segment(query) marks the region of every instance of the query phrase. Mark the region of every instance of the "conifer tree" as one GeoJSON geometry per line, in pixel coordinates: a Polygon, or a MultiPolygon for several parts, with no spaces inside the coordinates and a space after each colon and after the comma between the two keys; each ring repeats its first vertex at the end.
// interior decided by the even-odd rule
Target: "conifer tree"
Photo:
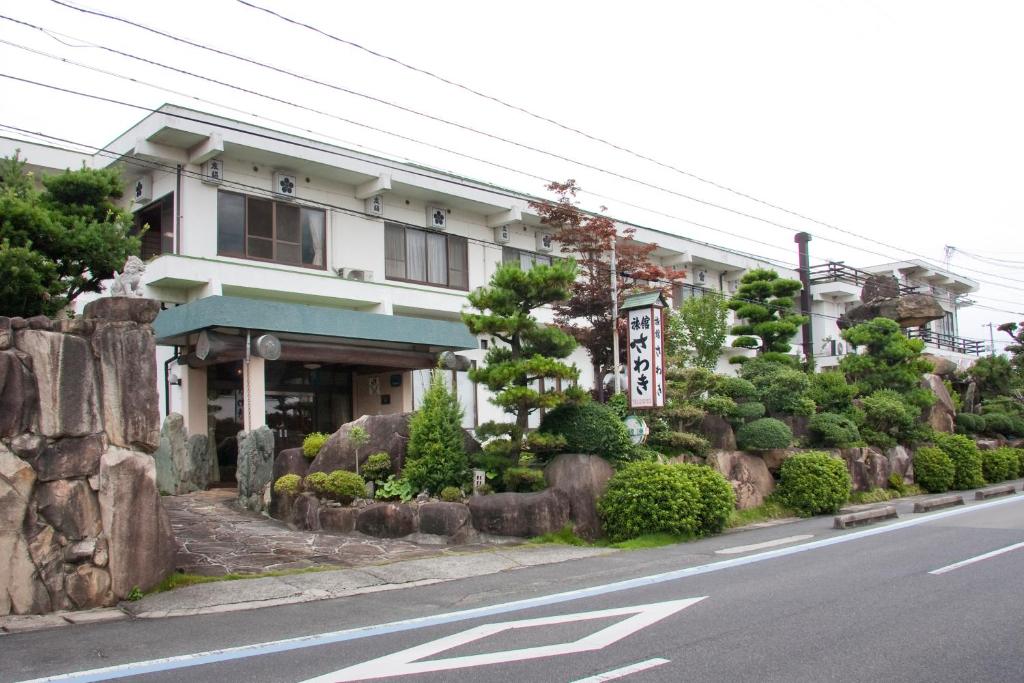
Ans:
{"type": "MultiPolygon", "coordinates": [[[[787,354],[791,349],[790,341],[807,319],[794,311],[794,297],[803,286],[796,280],[780,278],[776,271],[768,269],[755,269],[746,273],[740,281],[740,286],[728,305],[742,322],[732,327],[732,334],[741,335],[732,342],[733,347],[756,349],[759,355],[767,354],[787,354]]],[[[746,359],[733,358],[733,362],[742,362],[746,359]]]]}
{"type": "Polygon", "coordinates": [[[432,372],[430,385],[424,395],[421,407],[413,416],[410,422],[410,434],[407,449],[407,458],[403,472],[415,491],[426,490],[436,494],[447,486],[461,486],[467,478],[469,466],[461,423],[463,412],[456,397],[446,386],[441,371],[437,370],[432,372]]]}

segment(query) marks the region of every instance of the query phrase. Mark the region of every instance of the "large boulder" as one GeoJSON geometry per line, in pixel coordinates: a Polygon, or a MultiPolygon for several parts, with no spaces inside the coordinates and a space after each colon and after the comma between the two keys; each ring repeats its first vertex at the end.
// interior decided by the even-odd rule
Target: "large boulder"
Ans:
{"type": "Polygon", "coordinates": [[[570,521],[571,503],[568,495],[559,489],[550,488],[536,493],[502,493],[472,497],[469,504],[474,527],[480,532],[503,536],[530,537],[558,531],[565,527],[570,521]]]}
{"type": "Polygon", "coordinates": [[[65,436],[83,436],[103,431],[94,359],[89,341],[81,337],[40,330],[25,329],[18,332],[16,338],[17,348],[30,356],[39,399],[39,429],[41,434],[53,438],[65,436]]]}
{"type": "Polygon", "coordinates": [[[885,455],[889,462],[890,473],[899,474],[905,483],[913,483],[913,471],[912,458],[904,446],[896,446],[886,450],[885,455]]]}
{"type": "Polygon", "coordinates": [[[344,507],[322,506],[319,510],[319,518],[320,528],[325,531],[345,533],[351,532],[355,530],[356,521],[359,514],[359,510],[351,507],[344,507]]]}
{"type": "Polygon", "coordinates": [[[37,420],[39,399],[36,381],[32,371],[30,355],[14,350],[0,351],[0,437],[8,438],[32,430],[37,420]]]}
{"type": "Polygon", "coordinates": [[[886,488],[891,471],[891,466],[889,458],[876,448],[870,447],[862,448],[847,448],[838,450],[839,456],[845,461],[852,480],[853,491],[869,491],[875,488],[886,488]]]}
{"type": "Polygon", "coordinates": [[[947,358],[928,353],[924,353],[920,356],[932,363],[934,369],[933,372],[940,377],[947,378],[953,375],[958,369],[957,364],[947,358]]]}
{"type": "Polygon", "coordinates": [[[608,462],[599,456],[579,454],[561,454],[554,458],[545,468],[545,478],[549,487],[565,492],[569,499],[571,519],[573,520],[575,533],[584,538],[594,540],[602,535],[602,526],[597,510],[597,500],[605,493],[608,481],[615,472],[608,462]]]}
{"type": "Polygon", "coordinates": [[[155,467],[152,456],[116,447],[112,447],[101,457],[99,499],[103,530],[107,541],[108,565],[111,582],[111,591],[116,599],[124,599],[134,587],[146,590],[156,585],[174,570],[175,554],[175,543],[170,523],[157,489],[155,467]]]}
{"type": "Polygon", "coordinates": [[[156,300],[136,297],[114,296],[96,298],[85,306],[83,313],[85,320],[98,319],[113,322],[132,322],[142,324],[148,324],[154,322],[160,311],[160,302],[156,300]]]}
{"type": "Polygon", "coordinates": [[[181,485],[181,475],[179,468],[183,467],[186,459],[184,422],[181,414],[171,413],[165,419],[160,431],[158,446],[153,453],[158,490],[164,495],[175,495],[186,492],[181,485]]]}
{"type": "Polygon", "coordinates": [[[0,444],[0,533],[8,532],[20,533],[28,508],[36,478],[35,472],[30,465],[13,454],[2,444],[0,444]]]}
{"type": "Polygon", "coordinates": [[[931,392],[936,398],[935,403],[928,409],[923,417],[932,429],[938,432],[951,433],[955,432],[955,420],[956,410],[951,397],[941,377],[935,374],[928,373],[922,376],[921,387],[931,392]]]}
{"type": "Polygon", "coordinates": [[[370,536],[386,538],[396,538],[408,535],[416,531],[416,513],[411,505],[398,503],[376,503],[361,509],[356,520],[356,529],[360,532],[370,536]]]}
{"type": "Polygon", "coordinates": [[[320,518],[320,514],[321,504],[319,499],[315,494],[309,493],[302,493],[295,498],[291,510],[290,521],[295,527],[299,529],[316,531],[321,529],[320,518]]]}
{"type": "MultiPolygon", "coordinates": [[[[98,474],[100,458],[107,448],[106,437],[102,434],[95,434],[90,436],[65,438],[43,445],[29,460],[36,471],[40,481],[52,481],[63,479],[89,477],[98,474]]],[[[29,438],[21,438],[20,443],[33,450],[35,445],[29,438]]]]}
{"type": "Polygon", "coordinates": [[[450,538],[460,534],[470,522],[471,516],[468,508],[464,503],[448,502],[430,502],[419,506],[419,529],[421,533],[442,536],[450,538]]]}
{"type": "Polygon", "coordinates": [[[66,592],[68,597],[77,608],[92,608],[114,604],[116,600],[111,590],[112,583],[110,573],[105,569],[86,564],[77,566],[75,570],[66,577],[66,592]]]}
{"type": "Polygon", "coordinates": [[[93,349],[99,360],[104,426],[111,444],[152,453],[157,448],[160,429],[154,335],[150,327],[128,322],[98,324],[92,339],[93,349]]]}
{"type": "Polygon", "coordinates": [[[28,543],[21,533],[29,509],[36,476],[31,466],[14,455],[0,443],[0,616],[12,613],[21,614],[49,611],[50,603],[48,592],[36,574],[36,569],[29,553],[28,543]]]}
{"type": "MultiPolygon", "coordinates": [[[[349,434],[354,427],[363,427],[369,436],[369,441],[359,449],[360,466],[372,453],[385,452],[389,454],[393,467],[399,469],[404,465],[409,434],[409,424],[411,413],[384,415],[365,415],[352,422],[345,424],[329,438],[309,467],[309,472],[329,472],[339,469],[354,471],[356,463],[355,450],[349,443],[349,434]]],[[[480,447],[473,437],[464,431],[464,441],[467,453],[479,452],[480,447]]]]}
{"type": "Polygon", "coordinates": [[[762,459],[769,471],[773,476],[777,476],[784,461],[790,457],[800,452],[799,449],[788,448],[786,449],[775,449],[758,452],[758,456],[762,459]]]}
{"type": "Polygon", "coordinates": [[[86,480],[81,479],[69,480],[64,479],[42,484],[37,489],[35,500],[39,512],[46,521],[69,540],[78,540],[99,535],[102,530],[101,513],[96,495],[86,480]]]}
{"type": "Polygon", "coordinates": [[[45,587],[50,599],[50,609],[55,610],[65,609],[69,607],[65,589],[65,562],[72,563],[90,559],[77,552],[79,547],[85,548],[91,546],[94,552],[97,543],[97,539],[88,539],[62,547],[61,542],[63,540],[53,527],[37,523],[29,526],[34,532],[27,536],[29,555],[37,571],[37,577],[45,587]]]}
{"type": "Polygon", "coordinates": [[[240,503],[245,507],[255,510],[263,510],[267,501],[273,472],[274,444],[273,432],[266,426],[261,426],[250,432],[240,432],[238,436],[238,454],[236,476],[240,503]]]}
{"type": "Polygon", "coordinates": [[[182,471],[182,481],[192,490],[204,490],[209,486],[212,467],[210,458],[215,457],[215,452],[209,448],[209,438],[207,434],[193,434],[188,437],[185,446],[187,467],[182,471]]]}
{"type": "Polygon", "coordinates": [[[722,416],[707,413],[702,420],[701,426],[698,431],[708,439],[711,448],[731,451],[737,448],[734,431],[731,424],[722,416]]]}
{"type": "Polygon", "coordinates": [[[291,448],[280,451],[274,461],[273,465],[272,480],[276,482],[280,477],[289,474],[294,474],[300,477],[305,477],[309,469],[310,462],[303,453],[302,448],[291,448]]]}
{"type": "Polygon", "coordinates": [[[879,317],[888,318],[895,321],[903,328],[920,327],[933,320],[943,319],[945,311],[931,294],[907,294],[897,297],[875,299],[858,305],[846,311],[840,322],[841,328],[869,321],[879,317]]]}
{"type": "Polygon", "coordinates": [[[766,497],[774,491],[775,482],[764,459],[760,456],[737,451],[718,450],[708,454],[705,463],[719,472],[729,481],[736,497],[736,509],[745,509],[761,505],[766,497]]]}

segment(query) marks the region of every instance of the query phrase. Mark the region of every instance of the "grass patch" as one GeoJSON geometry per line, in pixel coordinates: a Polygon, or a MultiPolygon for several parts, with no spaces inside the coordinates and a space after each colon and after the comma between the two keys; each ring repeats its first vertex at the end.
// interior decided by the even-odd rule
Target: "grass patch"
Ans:
{"type": "Polygon", "coordinates": [[[212,576],[184,573],[173,573],[156,586],[145,593],[145,595],[151,595],[189,586],[208,583],[253,579],[269,577],[276,577],[336,570],[344,567],[328,566],[311,567],[255,573],[234,573],[212,576]]]}
{"type": "Polygon", "coordinates": [[[888,489],[876,488],[866,492],[853,492],[850,497],[849,502],[853,504],[867,504],[887,501],[910,496],[920,495],[925,492],[918,486],[913,484],[905,484],[902,493],[894,489],[888,489]]]}
{"type": "Polygon", "coordinates": [[[797,516],[796,512],[769,496],[762,505],[742,510],[734,510],[726,524],[726,528],[736,528],[770,520],[797,516]]]}
{"type": "Polygon", "coordinates": [[[546,534],[529,539],[528,543],[535,544],[556,544],[583,547],[606,547],[624,550],[631,550],[660,547],[695,540],[696,536],[680,536],[664,533],[649,534],[617,543],[611,543],[605,538],[590,542],[577,536],[572,530],[571,524],[558,531],[546,534]]]}
{"type": "Polygon", "coordinates": [[[527,543],[536,544],[554,544],[574,546],[591,546],[593,544],[575,534],[571,524],[568,524],[560,530],[556,532],[551,532],[529,539],[527,543]]]}
{"type": "Polygon", "coordinates": [[[608,545],[608,547],[625,550],[633,550],[659,547],[687,542],[695,540],[696,536],[680,536],[664,533],[654,533],[608,545]]]}

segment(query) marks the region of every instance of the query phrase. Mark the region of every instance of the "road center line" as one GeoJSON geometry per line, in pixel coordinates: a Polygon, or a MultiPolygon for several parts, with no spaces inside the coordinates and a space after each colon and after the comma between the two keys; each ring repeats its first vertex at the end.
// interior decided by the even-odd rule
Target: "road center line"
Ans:
{"type": "Polygon", "coordinates": [[[776,539],[754,544],[733,547],[722,549],[715,551],[716,554],[726,555],[737,554],[770,548],[795,542],[807,540],[813,538],[813,534],[803,534],[776,539]]]}
{"type": "Polygon", "coordinates": [[[669,660],[661,658],[654,658],[648,660],[582,679],[579,679],[571,683],[601,683],[623,677],[669,663],[669,660]]]}
{"type": "Polygon", "coordinates": [[[992,551],[957,562],[929,572],[930,575],[940,575],[980,561],[992,558],[1017,549],[1024,548],[1024,542],[1022,542],[992,551]]]}
{"type": "Polygon", "coordinates": [[[40,683],[52,681],[101,681],[285,652],[321,645],[332,644],[458,622],[562,603],[629,590],[747,565],[887,533],[981,510],[1022,502],[1024,498],[1011,497],[954,508],[881,526],[873,527],[812,542],[714,562],[592,587],[509,602],[501,604],[281,640],[161,658],[45,677],[21,683],[40,683]]]}

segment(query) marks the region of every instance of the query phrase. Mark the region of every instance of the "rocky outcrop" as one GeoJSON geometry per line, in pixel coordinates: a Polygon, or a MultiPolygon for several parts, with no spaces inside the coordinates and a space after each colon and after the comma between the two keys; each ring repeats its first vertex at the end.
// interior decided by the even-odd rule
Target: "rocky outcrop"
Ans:
{"type": "Polygon", "coordinates": [[[176,495],[201,490],[205,490],[208,486],[211,469],[208,437],[204,434],[187,435],[182,415],[171,412],[165,419],[160,431],[159,444],[153,455],[156,465],[157,486],[161,493],[167,495],[176,495]]]}
{"type": "Polygon", "coordinates": [[[252,510],[261,511],[268,509],[270,498],[270,489],[272,482],[274,451],[274,434],[267,426],[261,426],[250,432],[240,432],[238,436],[238,454],[236,474],[238,485],[239,501],[242,506],[252,510]]]}
{"type": "Polygon", "coordinates": [[[283,449],[276,457],[273,464],[272,480],[276,481],[282,476],[289,474],[294,474],[300,477],[305,477],[309,469],[310,461],[305,457],[301,448],[283,449]]]}
{"type": "Polygon", "coordinates": [[[321,507],[319,511],[319,523],[321,528],[326,531],[345,533],[354,531],[356,522],[359,512],[357,509],[348,507],[321,507]]]}
{"type": "Polygon", "coordinates": [[[730,451],[736,450],[737,446],[734,431],[731,424],[722,416],[706,413],[698,430],[701,435],[708,439],[711,448],[730,451]]]}
{"type": "Polygon", "coordinates": [[[951,377],[958,369],[956,363],[948,359],[929,353],[924,353],[920,356],[931,363],[933,367],[933,373],[943,378],[951,377]]]}
{"type": "MultiPolygon", "coordinates": [[[[114,445],[149,452],[157,448],[160,430],[154,337],[149,327],[132,322],[110,322],[97,325],[92,340],[94,352],[99,360],[104,426],[109,442],[114,445]]],[[[130,301],[148,303],[148,301],[135,299],[130,301]]]]}
{"type": "Polygon", "coordinates": [[[144,325],[148,325],[155,321],[160,311],[160,302],[156,300],[132,297],[116,296],[98,298],[87,304],[84,309],[83,316],[86,320],[91,320],[111,322],[132,322],[144,325]]]}
{"type": "Polygon", "coordinates": [[[952,434],[955,430],[955,420],[956,410],[951,397],[942,379],[938,375],[929,373],[922,376],[921,386],[932,393],[936,399],[935,403],[925,411],[923,418],[934,431],[952,434]]]}
{"type": "Polygon", "coordinates": [[[16,334],[16,347],[30,357],[37,387],[39,406],[39,433],[47,437],[83,436],[103,432],[103,426],[100,415],[98,384],[94,358],[88,340],[77,336],[39,330],[25,329],[16,334]]]}
{"type": "Polygon", "coordinates": [[[550,488],[565,492],[570,502],[570,513],[576,535],[592,540],[601,536],[603,531],[597,509],[597,501],[605,492],[608,481],[615,472],[607,461],[597,456],[578,454],[561,454],[554,458],[545,468],[545,478],[550,488]]]}
{"type": "Polygon", "coordinates": [[[774,491],[775,483],[767,465],[761,456],[748,454],[743,452],[719,450],[711,452],[704,463],[720,472],[730,483],[736,497],[736,509],[745,509],[761,505],[766,497],[774,491]]]}
{"type": "Polygon", "coordinates": [[[914,293],[891,298],[875,299],[856,306],[846,311],[838,323],[841,328],[847,327],[872,320],[878,317],[888,318],[895,321],[903,328],[920,327],[931,321],[943,318],[946,313],[932,295],[914,293]]]}
{"type": "Polygon", "coordinates": [[[80,479],[68,480],[62,479],[40,485],[36,493],[35,502],[39,513],[48,524],[65,537],[72,541],[97,537],[102,530],[99,504],[87,481],[80,479]]]}
{"type": "Polygon", "coordinates": [[[913,472],[912,457],[903,446],[896,446],[886,450],[885,455],[889,462],[890,473],[899,474],[905,483],[913,483],[913,472]]]}
{"type": "Polygon", "coordinates": [[[419,518],[419,529],[421,533],[447,537],[456,537],[463,533],[471,524],[471,516],[468,508],[465,504],[452,502],[432,502],[420,505],[418,510],[419,518]]]}
{"type": "Polygon", "coordinates": [[[551,488],[537,493],[502,493],[473,497],[470,501],[469,506],[474,528],[485,533],[503,536],[530,537],[558,531],[570,523],[571,507],[569,496],[563,491],[551,488]]]}
{"type": "MultiPolygon", "coordinates": [[[[38,453],[28,457],[40,480],[44,482],[93,476],[98,474],[100,458],[107,447],[105,436],[101,433],[82,437],[71,437],[47,444],[43,438],[26,435],[22,436],[21,445],[30,454],[38,445],[38,453]]],[[[13,442],[11,447],[18,447],[13,442]]]]}
{"type": "Polygon", "coordinates": [[[839,456],[845,461],[852,480],[853,491],[868,491],[875,488],[887,488],[889,477],[892,471],[889,458],[879,450],[873,447],[847,448],[838,450],[839,456]]]}
{"type": "MultiPolygon", "coordinates": [[[[10,437],[28,432],[34,428],[37,419],[38,391],[31,369],[32,361],[30,355],[14,350],[0,351],[0,438],[10,437]]],[[[9,327],[5,333],[8,339],[12,336],[9,327]]],[[[8,324],[10,319],[2,318],[8,324]]],[[[0,333],[4,333],[1,327],[0,333]]]]}
{"type": "Polygon", "coordinates": [[[412,506],[396,503],[376,503],[361,509],[356,522],[356,529],[362,533],[372,536],[387,538],[396,538],[416,532],[416,516],[412,506]]]}
{"type": "Polygon", "coordinates": [[[215,460],[215,452],[210,447],[208,434],[191,434],[186,441],[185,448],[186,457],[185,461],[186,465],[182,472],[182,479],[192,491],[204,490],[209,487],[211,474],[214,468],[215,460]]]}

